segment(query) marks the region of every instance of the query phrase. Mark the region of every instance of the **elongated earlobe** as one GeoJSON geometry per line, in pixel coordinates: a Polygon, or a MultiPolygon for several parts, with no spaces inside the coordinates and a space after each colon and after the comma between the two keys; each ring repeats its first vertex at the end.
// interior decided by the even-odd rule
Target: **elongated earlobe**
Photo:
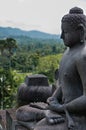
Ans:
{"type": "Polygon", "coordinates": [[[77,29],[80,33],[80,43],[84,43],[85,37],[85,32],[84,28],[85,28],[83,24],[79,24],[77,28],[77,29]]]}

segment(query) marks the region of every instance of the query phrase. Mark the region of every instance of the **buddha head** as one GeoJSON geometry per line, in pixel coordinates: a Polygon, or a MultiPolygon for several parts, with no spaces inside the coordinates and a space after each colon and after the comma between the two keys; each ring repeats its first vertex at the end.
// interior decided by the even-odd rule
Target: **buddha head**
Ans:
{"type": "Polygon", "coordinates": [[[61,28],[62,30],[61,38],[63,39],[65,45],[71,47],[77,44],[81,44],[84,43],[86,36],[86,17],[83,13],[83,10],[81,8],[75,7],[71,9],[70,9],[69,13],[66,15],[64,15],[61,22],[62,22],[61,28]]]}

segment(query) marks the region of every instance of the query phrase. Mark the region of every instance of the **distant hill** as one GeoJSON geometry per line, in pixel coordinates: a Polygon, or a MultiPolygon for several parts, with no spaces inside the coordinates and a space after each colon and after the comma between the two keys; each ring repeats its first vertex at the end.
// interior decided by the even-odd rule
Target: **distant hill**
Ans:
{"type": "Polygon", "coordinates": [[[38,43],[44,43],[42,44],[47,43],[51,43],[49,44],[54,43],[62,43],[62,40],[60,39],[60,35],[51,34],[39,31],[34,30],[30,31],[28,31],[22,30],[18,28],[6,27],[0,27],[0,39],[6,38],[9,37],[14,38],[17,42],[19,44],[26,44],[35,43],[33,44],[38,43]]]}
{"type": "Polygon", "coordinates": [[[22,30],[18,28],[6,27],[0,27],[0,38],[9,37],[17,37],[24,36],[32,38],[37,38],[37,39],[41,38],[42,39],[59,39],[59,35],[50,34],[39,31],[34,30],[30,31],[28,31],[22,30]]]}

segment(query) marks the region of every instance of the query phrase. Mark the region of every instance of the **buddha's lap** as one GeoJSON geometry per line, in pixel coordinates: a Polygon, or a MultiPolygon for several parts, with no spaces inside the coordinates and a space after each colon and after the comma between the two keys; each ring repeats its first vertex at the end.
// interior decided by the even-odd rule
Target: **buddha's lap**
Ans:
{"type": "MultiPolygon", "coordinates": [[[[65,122],[63,123],[61,123],[53,125],[48,124],[48,123],[45,118],[39,121],[34,129],[35,130],[68,130],[68,126],[67,128],[68,124],[66,117],[65,118],[65,122]]],[[[22,110],[21,113],[22,116],[25,116],[26,115],[26,118],[30,119],[29,118],[34,118],[35,115],[36,117],[37,115],[36,119],[39,117],[37,116],[42,114],[43,114],[43,110],[41,114],[41,111],[39,109],[33,108],[32,108],[27,105],[27,106],[24,107],[24,106],[19,109],[20,110],[22,110]],[[26,113],[27,113],[27,114],[23,114],[26,113]],[[27,107],[27,111],[26,109],[27,107]],[[31,117],[30,116],[31,114],[31,117]],[[28,117],[27,116],[28,115],[28,117]]],[[[74,122],[77,129],[78,130],[86,130],[86,116],[72,116],[74,122]]],[[[55,114],[56,116],[56,113],[55,114]]]]}
{"type": "MultiPolygon", "coordinates": [[[[53,125],[48,124],[45,118],[43,119],[37,123],[37,124],[34,130],[68,130],[68,123],[66,118],[65,117],[65,122],[63,123],[61,123],[53,125]]],[[[78,117],[74,116],[72,117],[75,124],[75,129],[73,130],[86,130],[86,117],[82,116],[79,117],[77,116],[78,117]]]]}

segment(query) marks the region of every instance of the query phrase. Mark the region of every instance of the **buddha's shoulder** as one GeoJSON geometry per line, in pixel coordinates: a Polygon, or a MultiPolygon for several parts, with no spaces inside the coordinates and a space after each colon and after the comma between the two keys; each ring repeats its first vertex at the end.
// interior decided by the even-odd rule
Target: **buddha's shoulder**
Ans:
{"type": "Polygon", "coordinates": [[[78,59],[82,61],[85,60],[86,62],[86,45],[85,45],[79,50],[78,51],[78,59]]]}
{"type": "Polygon", "coordinates": [[[84,45],[80,46],[79,48],[77,48],[75,53],[74,54],[75,61],[78,63],[82,63],[84,60],[86,63],[86,45],[84,45]]]}
{"type": "Polygon", "coordinates": [[[81,50],[80,53],[81,51],[81,56],[86,56],[86,43],[81,50]]]}

